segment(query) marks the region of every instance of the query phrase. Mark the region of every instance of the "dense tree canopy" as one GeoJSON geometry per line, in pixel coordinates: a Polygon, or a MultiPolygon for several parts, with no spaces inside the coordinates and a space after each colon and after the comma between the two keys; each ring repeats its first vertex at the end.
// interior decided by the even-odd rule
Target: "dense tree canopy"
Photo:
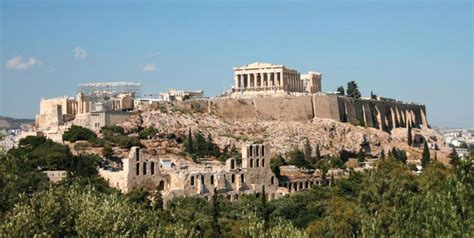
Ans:
{"type": "Polygon", "coordinates": [[[79,140],[89,140],[93,138],[96,138],[97,136],[92,130],[79,126],[73,125],[65,131],[63,135],[63,140],[73,142],[75,142],[79,140]]]}
{"type": "MultiPolygon", "coordinates": [[[[292,194],[276,200],[268,201],[262,196],[248,195],[232,202],[217,195],[213,197],[212,202],[196,197],[181,197],[170,200],[163,209],[158,205],[160,197],[149,191],[137,189],[126,195],[106,186],[103,180],[97,177],[96,165],[98,157],[91,155],[73,156],[61,147],[48,140],[30,137],[23,140],[20,147],[0,156],[0,236],[13,237],[31,237],[36,235],[57,237],[72,236],[138,236],[163,237],[372,237],[474,237],[474,210],[472,203],[474,196],[474,171],[472,158],[459,160],[455,167],[447,167],[435,160],[427,164],[421,175],[415,175],[404,161],[396,157],[400,150],[391,150],[374,170],[364,173],[351,172],[348,178],[339,179],[329,185],[315,186],[307,191],[292,194]],[[56,185],[49,185],[45,176],[37,167],[36,163],[45,163],[41,149],[45,144],[68,159],[56,165],[63,166],[68,172],[68,180],[56,185]]],[[[295,150],[294,157],[304,158],[304,152],[295,150]]],[[[281,157],[276,157],[271,163],[284,164],[281,157]]]]}

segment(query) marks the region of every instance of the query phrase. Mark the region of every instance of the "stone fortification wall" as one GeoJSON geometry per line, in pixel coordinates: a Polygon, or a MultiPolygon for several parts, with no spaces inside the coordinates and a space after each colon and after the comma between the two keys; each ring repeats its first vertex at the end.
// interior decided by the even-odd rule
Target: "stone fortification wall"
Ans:
{"type": "Polygon", "coordinates": [[[216,99],[211,102],[209,106],[209,111],[222,117],[227,119],[248,120],[277,120],[298,121],[311,120],[314,116],[312,105],[312,101],[310,96],[301,96],[295,97],[287,96],[285,97],[257,97],[249,99],[216,99]]]}
{"type": "Polygon", "coordinates": [[[314,94],[313,95],[262,97],[257,96],[252,98],[218,98],[211,100],[192,100],[180,102],[161,102],[157,104],[153,104],[141,109],[157,109],[166,105],[178,110],[185,112],[204,113],[210,113],[229,120],[255,121],[260,120],[303,121],[309,121],[316,117],[351,123],[351,124],[377,128],[385,131],[389,131],[394,128],[399,127],[405,127],[409,124],[414,127],[422,126],[428,127],[425,106],[420,104],[409,104],[394,100],[383,100],[355,99],[348,97],[336,95],[314,94]]]}

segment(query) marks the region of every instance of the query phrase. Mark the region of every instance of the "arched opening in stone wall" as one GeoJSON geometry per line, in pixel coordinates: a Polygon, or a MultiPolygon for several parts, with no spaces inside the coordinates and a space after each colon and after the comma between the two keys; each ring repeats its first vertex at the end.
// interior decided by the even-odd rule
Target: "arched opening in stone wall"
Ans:
{"type": "Polygon", "coordinates": [[[256,164],[255,162],[257,168],[258,166],[259,168],[259,159],[256,159],[256,164]]]}
{"type": "Polygon", "coordinates": [[[147,163],[145,160],[143,163],[143,175],[147,175],[147,163]]]}
{"type": "Polygon", "coordinates": [[[214,185],[214,175],[211,175],[210,178],[210,184],[213,185],[214,185]]]}
{"type": "Polygon", "coordinates": [[[271,185],[274,185],[274,176],[272,176],[271,179],[271,185]]]}
{"type": "Polygon", "coordinates": [[[253,165],[253,159],[250,159],[250,166],[252,169],[253,165]]]}
{"type": "Polygon", "coordinates": [[[162,179],[159,183],[158,188],[159,191],[163,191],[165,186],[165,183],[162,179]]]}
{"type": "Polygon", "coordinates": [[[136,148],[135,151],[136,162],[138,162],[140,160],[139,149],[140,148],[136,148]]]}
{"type": "Polygon", "coordinates": [[[235,167],[235,160],[231,159],[230,164],[231,169],[234,169],[235,167]]]}
{"type": "Polygon", "coordinates": [[[265,165],[265,159],[262,159],[261,162],[261,167],[264,167],[265,165]]]}
{"type": "Polygon", "coordinates": [[[191,182],[190,180],[191,186],[194,186],[194,176],[191,176],[191,182]]]}
{"type": "Polygon", "coordinates": [[[245,182],[244,175],[245,174],[241,174],[240,177],[241,183],[244,183],[245,182]]]}
{"type": "Polygon", "coordinates": [[[235,183],[235,174],[232,174],[231,177],[231,182],[234,183],[235,183]]]}
{"type": "Polygon", "coordinates": [[[139,163],[136,163],[136,168],[135,166],[136,172],[136,176],[138,176],[139,175],[140,165],[139,163]]]}
{"type": "Polygon", "coordinates": [[[153,175],[155,174],[155,163],[152,161],[150,164],[150,174],[153,175]]]}

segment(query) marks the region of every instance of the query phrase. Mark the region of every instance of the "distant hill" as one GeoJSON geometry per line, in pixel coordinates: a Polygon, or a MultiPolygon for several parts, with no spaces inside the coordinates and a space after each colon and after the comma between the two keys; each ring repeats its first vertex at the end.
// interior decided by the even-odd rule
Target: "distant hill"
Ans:
{"type": "Polygon", "coordinates": [[[18,119],[7,117],[0,116],[0,129],[17,129],[21,127],[21,125],[27,124],[29,125],[33,125],[35,121],[34,119],[18,119]]]}

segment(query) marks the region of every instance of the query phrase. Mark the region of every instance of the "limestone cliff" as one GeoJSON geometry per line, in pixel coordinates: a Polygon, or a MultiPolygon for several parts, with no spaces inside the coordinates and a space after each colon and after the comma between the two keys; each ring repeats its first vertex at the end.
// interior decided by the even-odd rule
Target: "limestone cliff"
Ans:
{"type": "MultiPolygon", "coordinates": [[[[342,151],[356,155],[362,146],[370,154],[375,157],[379,156],[382,150],[386,152],[394,147],[406,150],[410,159],[418,159],[421,154],[421,149],[408,146],[406,142],[407,132],[405,128],[394,128],[390,134],[381,130],[353,125],[349,123],[344,123],[329,119],[314,118],[308,121],[266,120],[255,121],[241,120],[226,120],[219,116],[207,113],[185,113],[181,111],[171,110],[154,110],[142,112],[134,116],[128,121],[121,124],[127,131],[139,126],[144,127],[155,126],[162,134],[173,134],[184,139],[190,127],[193,132],[199,130],[206,134],[210,133],[216,143],[222,148],[228,145],[234,145],[238,148],[245,143],[256,142],[268,143],[273,149],[272,153],[286,154],[294,145],[302,148],[306,137],[313,148],[313,154],[318,143],[323,155],[338,155],[342,151]]],[[[435,152],[440,160],[446,160],[449,149],[444,145],[441,137],[433,129],[423,128],[421,129],[413,129],[413,135],[417,134],[421,135],[431,144],[439,146],[441,150],[433,151],[433,158],[435,152]]],[[[165,140],[145,143],[151,150],[156,149],[169,150],[180,145],[174,145],[165,140]]]]}

